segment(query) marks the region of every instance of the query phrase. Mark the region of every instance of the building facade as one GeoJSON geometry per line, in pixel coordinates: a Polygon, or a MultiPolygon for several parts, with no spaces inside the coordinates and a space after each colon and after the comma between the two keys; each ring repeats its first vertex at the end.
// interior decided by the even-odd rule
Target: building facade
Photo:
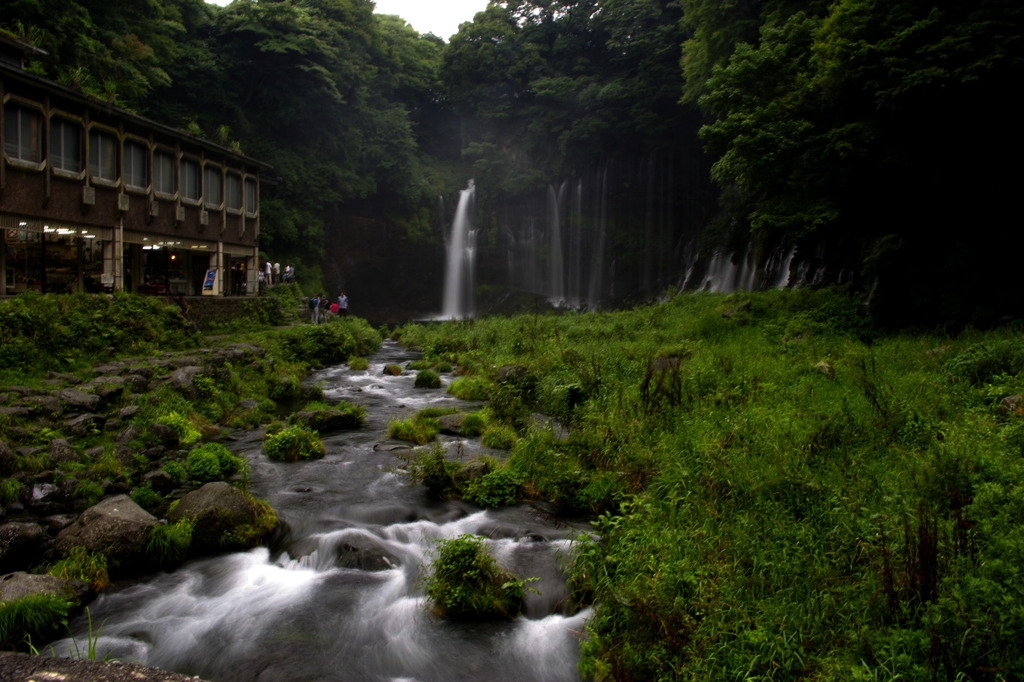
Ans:
{"type": "Polygon", "coordinates": [[[0,295],[26,292],[127,291],[192,295],[253,295],[257,294],[260,176],[269,166],[228,148],[141,117],[22,70],[22,59],[34,48],[0,35],[0,260],[0,295]]]}

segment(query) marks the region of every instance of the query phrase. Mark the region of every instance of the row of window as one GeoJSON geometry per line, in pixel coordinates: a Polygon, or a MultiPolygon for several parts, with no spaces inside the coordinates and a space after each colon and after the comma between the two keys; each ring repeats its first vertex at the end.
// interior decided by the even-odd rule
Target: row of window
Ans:
{"type": "MultiPolygon", "coordinates": [[[[186,157],[179,158],[172,152],[159,148],[151,150],[146,142],[126,138],[121,145],[114,133],[95,127],[89,129],[86,146],[88,170],[92,180],[114,184],[121,179],[126,187],[147,191],[151,184],[155,193],[170,198],[178,192],[185,201],[202,202],[212,209],[224,205],[229,210],[245,211],[255,215],[257,207],[257,182],[234,171],[222,172],[221,166],[186,157]],[[121,154],[121,175],[118,174],[118,150],[121,154]]],[[[43,163],[43,118],[39,110],[9,102],[4,105],[4,151],[8,159],[36,164],[43,163]]],[[[49,162],[56,171],[80,175],[85,170],[82,123],[55,114],[50,120],[49,162]]]]}

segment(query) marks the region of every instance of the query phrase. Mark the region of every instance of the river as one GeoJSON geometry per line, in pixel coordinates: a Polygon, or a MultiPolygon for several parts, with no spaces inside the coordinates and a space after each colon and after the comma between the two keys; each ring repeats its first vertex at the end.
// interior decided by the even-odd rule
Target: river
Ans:
{"type": "MultiPolygon", "coordinates": [[[[572,536],[583,529],[557,520],[543,505],[527,504],[486,512],[466,503],[433,501],[401,470],[406,462],[386,435],[388,421],[430,405],[472,407],[437,389],[415,389],[412,371],[395,378],[382,372],[387,363],[405,364],[416,355],[388,341],[363,372],[337,366],[319,371],[310,378],[321,385],[328,401],[345,399],[368,408],[364,428],[325,435],[326,457],[312,462],[281,463],[268,460],[260,450],[262,432],[247,433],[228,446],[250,462],[250,491],[273,505],[285,529],[269,547],[190,562],[174,571],[112,586],[90,605],[91,627],[83,616],[70,623],[73,637],[49,644],[57,654],[87,650],[91,631],[99,658],[108,656],[212,680],[464,681],[577,681],[578,646],[587,611],[567,616],[562,611],[567,594],[562,570],[572,536]],[[423,595],[423,579],[437,540],[469,533],[486,538],[485,545],[501,565],[523,578],[540,577],[529,585],[541,594],[527,593],[525,614],[510,622],[452,623],[433,616],[423,595]]],[[[443,438],[452,455],[470,458],[481,450],[478,440],[443,438]]]]}

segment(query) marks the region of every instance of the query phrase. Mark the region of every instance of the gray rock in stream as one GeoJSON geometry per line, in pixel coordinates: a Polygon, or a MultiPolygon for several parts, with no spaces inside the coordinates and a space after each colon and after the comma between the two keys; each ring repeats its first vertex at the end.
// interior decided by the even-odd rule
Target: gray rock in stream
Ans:
{"type": "Polygon", "coordinates": [[[109,497],[83,512],[77,520],[58,534],[55,546],[56,551],[66,557],[74,547],[80,546],[89,551],[104,553],[111,563],[114,573],[128,574],[144,560],[146,546],[152,529],[159,521],[135,503],[129,496],[123,494],[109,497]]]}

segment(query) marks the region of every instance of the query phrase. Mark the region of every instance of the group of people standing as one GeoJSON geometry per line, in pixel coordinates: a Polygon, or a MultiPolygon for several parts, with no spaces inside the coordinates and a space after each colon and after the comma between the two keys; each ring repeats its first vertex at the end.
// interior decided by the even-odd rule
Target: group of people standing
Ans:
{"type": "Polygon", "coordinates": [[[291,264],[287,264],[282,272],[280,262],[271,263],[269,260],[263,262],[258,273],[258,279],[261,290],[265,286],[267,286],[294,281],[295,277],[295,270],[291,264]]]}
{"type": "Polygon", "coordinates": [[[343,291],[338,294],[337,302],[331,303],[327,297],[322,293],[317,296],[310,297],[309,304],[311,315],[311,322],[314,324],[320,324],[327,321],[328,315],[347,316],[349,302],[346,293],[343,291]]]}

